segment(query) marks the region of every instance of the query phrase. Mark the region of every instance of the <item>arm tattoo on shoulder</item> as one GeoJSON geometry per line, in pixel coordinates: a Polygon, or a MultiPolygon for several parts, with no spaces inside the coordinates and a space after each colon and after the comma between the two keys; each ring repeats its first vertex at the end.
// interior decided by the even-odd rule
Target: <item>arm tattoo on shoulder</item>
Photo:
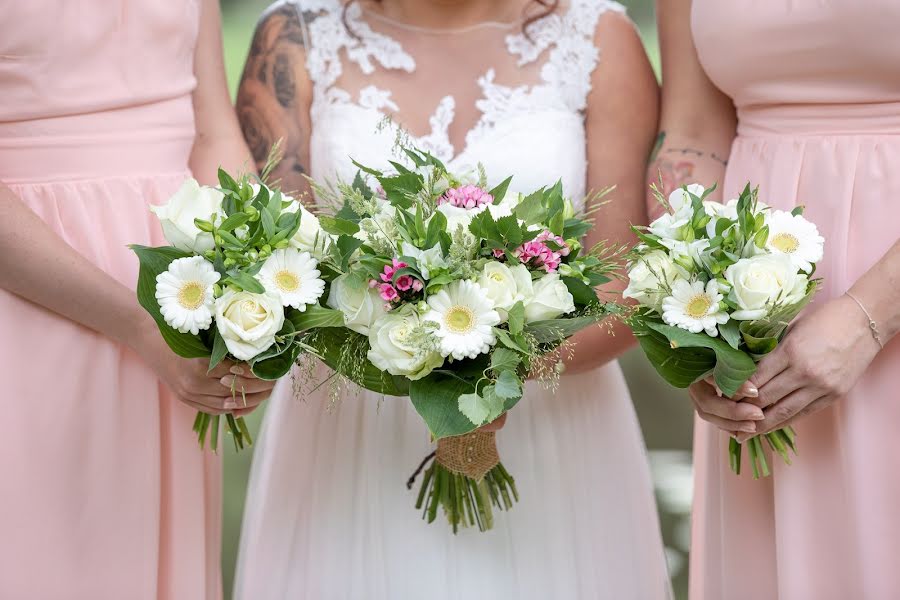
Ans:
{"type": "MultiPolygon", "coordinates": [[[[238,95],[236,108],[245,139],[258,166],[264,163],[272,146],[277,141],[278,123],[294,117],[292,113],[295,107],[296,91],[295,69],[298,56],[297,50],[304,47],[303,26],[300,15],[293,5],[283,5],[266,15],[258,26],[249,50],[238,95]]],[[[283,167],[291,164],[291,171],[303,173],[303,169],[296,157],[286,155],[283,167]]],[[[296,149],[288,147],[285,152],[296,154],[296,149]]]]}

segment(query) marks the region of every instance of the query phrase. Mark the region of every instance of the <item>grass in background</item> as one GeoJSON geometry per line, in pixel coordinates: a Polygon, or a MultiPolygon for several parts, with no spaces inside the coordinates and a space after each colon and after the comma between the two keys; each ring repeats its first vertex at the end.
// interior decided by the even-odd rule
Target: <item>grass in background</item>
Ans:
{"type": "MultiPolygon", "coordinates": [[[[657,377],[638,351],[632,351],[622,358],[621,363],[627,379],[649,451],[665,540],[677,598],[686,598],[687,568],[689,491],[692,412],[684,394],[674,392],[657,377]]],[[[223,544],[222,561],[225,598],[231,597],[239,535],[252,452],[235,453],[230,444],[224,444],[224,468],[223,544]]],[[[257,0],[230,0],[223,3],[223,30],[225,63],[230,89],[234,96],[257,19],[269,2],[257,0]]],[[[658,45],[652,13],[653,0],[634,0],[624,2],[641,30],[651,63],[659,74],[658,45]]],[[[264,410],[258,410],[246,418],[256,440],[264,410]]]]}

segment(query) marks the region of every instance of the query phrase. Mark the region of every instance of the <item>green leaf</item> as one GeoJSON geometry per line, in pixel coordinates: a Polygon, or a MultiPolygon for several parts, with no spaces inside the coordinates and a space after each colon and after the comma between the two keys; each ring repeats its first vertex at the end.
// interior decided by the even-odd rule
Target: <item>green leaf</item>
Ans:
{"type": "Polygon", "coordinates": [[[228,284],[232,284],[246,291],[253,293],[261,294],[265,292],[265,288],[252,276],[246,273],[237,270],[226,278],[223,283],[228,284]]]}
{"type": "Polygon", "coordinates": [[[767,354],[776,348],[779,340],[775,337],[763,337],[759,338],[747,333],[742,332],[741,336],[748,350],[755,356],[761,356],[767,354]]]}
{"type": "Polygon", "coordinates": [[[276,227],[274,218],[268,210],[263,210],[260,214],[260,220],[266,237],[269,238],[273,237],[276,233],[276,227]]]}
{"type": "Polygon", "coordinates": [[[229,232],[247,223],[250,217],[245,213],[235,213],[225,219],[221,225],[219,225],[219,230],[229,231],[229,232]]]}
{"type": "Polygon", "coordinates": [[[495,384],[495,392],[497,396],[506,400],[521,397],[522,393],[521,381],[513,370],[503,370],[500,374],[495,384]]]}
{"type": "Polygon", "coordinates": [[[531,323],[525,326],[525,332],[533,336],[538,343],[551,343],[560,341],[572,336],[579,331],[585,328],[595,324],[602,320],[603,315],[596,316],[584,316],[565,319],[556,319],[537,321],[531,323]]]}
{"type": "Polygon", "coordinates": [[[168,325],[162,316],[159,305],[155,297],[156,285],[156,277],[167,270],[170,263],[176,259],[192,255],[172,247],[151,248],[134,244],[131,248],[139,258],[140,266],[136,290],[139,303],[154,319],[164,340],[171,349],[178,355],[185,358],[202,358],[210,356],[210,350],[204,343],[199,336],[179,332],[168,325]]]}
{"type": "Polygon", "coordinates": [[[425,378],[410,382],[409,391],[411,401],[418,414],[423,418],[434,439],[460,435],[471,432],[475,427],[470,419],[459,410],[459,397],[464,394],[474,393],[475,389],[474,383],[458,377],[439,372],[434,372],[425,378]]]}
{"type": "Polygon", "coordinates": [[[323,230],[332,235],[339,235],[352,236],[359,232],[360,229],[358,224],[352,221],[324,215],[320,215],[318,219],[323,230]]]}
{"type": "Polygon", "coordinates": [[[751,356],[744,352],[733,348],[726,342],[718,338],[714,338],[704,334],[695,334],[682,329],[659,323],[648,322],[647,326],[665,336],[669,341],[672,348],[676,350],[683,348],[705,348],[713,351],[715,355],[715,366],[713,370],[713,376],[718,387],[726,396],[730,397],[734,395],[745,381],[749,379],[756,370],[756,366],[751,356]]]}
{"type": "Polygon", "coordinates": [[[572,296],[576,305],[583,306],[590,306],[599,302],[596,292],[593,288],[579,279],[571,277],[561,277],[562,280],[566,286],[569,292],[572,296]]]}
{"type": "Polygon", "coordinates": [[[490,190],[489,194],[494,198],[494,204],[499,204],[503,200],[506,195],[507,191],[512,179],[512,176],[510,176],[494,188],[490,190]]]}
{"type": "Polygon", "coordinates": [[[518,335],[523,331],[525,322],[525,316],[524,305],[522,301],[518,301],[508,310],[508,319],[507,319],[509,330],[512,335],[518,335]]]}
{"type": "Polygon", "coordinates": [[[686,347],[673,349],[667,338],[662,334],[648,327],[646,322],[632,325],[638,341],[649,362],[660,375],[671,385],[677,388],[686,388],[696,381],[703,377],[715,367],[716,361],[715,353],[711,350],[704,348],[690,348],[686,347]]]}
{"type": "Polygon", "coordinates": [[[734,349],[739,349],[741,339],[741,335],[739,329],[739,322],[731,320],[725,324],[718,327],[721,337],[734,349]]]}
{"type": "Polygon", "coordinates": [[[228,352],[225,342],[217,328],[215,328],[215,324],[213,324],[214,333],[213,334],[213,345],[210,358],[210,362],[208,372],[211,372],[214,368],[220,364],[227,354],[228,352]]]}
{"type": "Polygon", "coordinates": [[[319,305],[307,305],[305,311],[291,310],[287,316],[293,325],[295,331],[306,331],[312,329],[331,327],[344,327],[344,316],[341,311],[323,307],[319,305]]]}
{"type": "Polygon", "coordinates": [[[235,192],[238,192],[239,187],[236,181],[224,170],[220,167],[218,170],[218,178],[220,185],[223,189],[228,190],[235,192]]]}
{"type": "Polygon", "coordinates": [[[573,218],[565,221],[563,237],[565,239],[581,239],[594,227],[592,222],[581,219],[573,218]]]}
{"type": "Polygon", "coordinates": [[[524,354],[529,354],[528,350],[526,349],[525,344],[518,339],[521,336],[513,336],[506,330],[495,328],[494,332],[500,342],[506,347],[524,354]]]}
{"type": "Polygon", "coordinates": [[[516,404],[520,398],[516,398],[505,400],[496,394],[496,390],[494,385],[488,385],[483,388],[481,395],[486,406],[488,407],[489,413],[485,421],[489,423],[493,421],[506,411],[516,404]]]}
{"type": "Polygon", "coordinates": [[[350,236],[340,236],[336,244],[336,247],[340,254],[339,260],[343,271],[347,270],[350,260],[354,253],[364,242],[357,238],[350,236]]]}
{"type": "Polygon", "coordinates": [[[484,398],[475,393],[461,394],[458,400],[458,410],[465,416],[476,426],[481,426],[485,421],[491,411],[484,398]]]}
{"type": "MultiPolygon", "coordinates": [[[[256,377],[265,380],[276,380],[286,375],[295,363],[302,347],[289,337],[283,342],[277,342],[250,362],[251,370],[256,377]]],[[[284,325],[277,335],[282,336],[289,336],[294,332],[294,328],[290,320],[285,320],[284,325]]]]}
{"type": "Polygon", "coordinates": [[[514,212],[515,216],[524,221],[526,225],[532,225],[541,223],[546,215],[546,211],[543,204],[545,190],[541,189],[527,196],[515,207],[514,212]]]}
{"type": "Polygon", "coordinates": [[[491,360],[490,367],[496,374],[506,370],[515,371],[518,367],[521,361],[521,357],[518,353],[506,348],[495,348],[491,354],[491,360]]]}
{"type": "Polygon", "coordinates": [[[445,231],[447,226],[447,221],[445,215],[440,212],[435,212],[429,220],[426,232],[424,244],[425,248],[431,248],[440,242],[440,236],[441,232],[445,231]]]}

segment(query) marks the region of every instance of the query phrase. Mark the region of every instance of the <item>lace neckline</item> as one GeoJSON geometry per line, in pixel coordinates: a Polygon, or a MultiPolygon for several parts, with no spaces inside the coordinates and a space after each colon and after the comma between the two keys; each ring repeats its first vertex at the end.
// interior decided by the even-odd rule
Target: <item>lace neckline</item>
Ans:
{"type": "Polygon", "coordinates": [[[446,35],[463,34],[487,29],[504,30],[509,30],[521,24],[522,20],[518,19],[510,22],[492,21],[483,21],[468,26],[455,28],[433,28],[414,25],[397,20],[368,9],[362,8],[361,10],[363,14],[372,19],[389,25],[398,29],[428,35],[446,35]]]}

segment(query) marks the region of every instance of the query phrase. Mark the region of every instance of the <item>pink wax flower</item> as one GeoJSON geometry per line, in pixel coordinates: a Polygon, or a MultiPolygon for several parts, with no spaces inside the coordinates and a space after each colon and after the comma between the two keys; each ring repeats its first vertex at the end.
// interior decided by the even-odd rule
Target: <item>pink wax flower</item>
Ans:
{"type": "Polygon", "coordinates": [[[399,295],[397,291],[390,283],[384,283],[379,286],[379,290],[381,298],[388,302],[392,302],[399,299],[399,295]]]}
{"type": "Polygon", "coordinates": [[[396,289],[400,291],[406,291],[410,290],[413,286],[414,278],[410,275],[402,275],[398,277],[395,283],[396,289]]]}
{"type": "Polygon", "coordinates": [[[383,272],[380,276],[381,280],[386,283],[392,283],[395,274],[397,270],[408,266],[407,264],[394,258],[391,265],[385,265],[383,272]]]}
{"type": "Polygon", "coordinates": [[[457,188],[449,188],[437,201],[438,204],[449,204],[456,207],[467,209],[473,209],[493,202],[493,196],[478,186],[472,185],[464,185],[457,188]]]}
{"type": "Polygon", "coordinates": [[[418,279],[413,279],[412,286],[412,288],[414,292],[421,292],[424,286],[422,282],[418,279]]]}
{"type": "Polygon", "coordinates": [[[534,239],[538,242],[552,241],[561,247],[557,252],[562,256],[568,256],[570,252],[570,248],[563,238],[554,234],[548,230],[545,230],[534,239]]]}

